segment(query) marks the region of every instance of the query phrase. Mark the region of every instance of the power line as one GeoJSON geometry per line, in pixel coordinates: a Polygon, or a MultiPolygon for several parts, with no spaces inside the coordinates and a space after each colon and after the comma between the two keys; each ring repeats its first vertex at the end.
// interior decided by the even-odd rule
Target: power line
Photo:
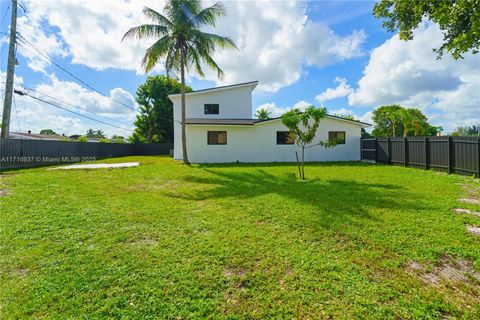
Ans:
{"type": "Polygon", "coordinates": [[[9,1],[9,3],[5,12],[1,20],[0,25],[1,26],[3,26],[3,24],[5,21],[6,16],[8,12],[8,11],[10,8],[11,3],[9,1]]]}
{"type": "Polygon", "coordinates": [[[50,62],[57,67],[75,79],[88,88],[97,93],[117,103],[118,104],[123,106],[134,111],[138,111],[135,108],[131,107],[124,103],[108,96],[93,87],[68,70],[59,64],[45,53],[36,47],[22,36],[21,34],[17,33],[18,35],[18,39],[32,47],[33,49],[50,62]]]}
{"type": "Polygon", "coordinates": [[[24,85],[20,85],[26,90],[31,91],[49,98],[50,99],[54,100],[62,104],[65,104],[72,107],[80,110],[84,112],[89,113],[98,117],[99,117],[115,122],[119,124],[124,125],[125,124],[117,120],[104,116],[95,113],[84,109],[78,106],[51,96],[49,95],[33,89],[24,85]]]}
{"type": "Polygon", "coordinates": [[[128,131],[133,131],[133,130],[125,128],[108,123],[101,120],[95,119],[77,112],[70,110],[59,105],[35,96],[31,95],[30,94],[23,91],[18,90],[14,90],[15,94],[28,96],[34,99],[50,105],[63,110],[82,117],[89,119],[89,120],[97,122],[113,127],[128,131]]]}

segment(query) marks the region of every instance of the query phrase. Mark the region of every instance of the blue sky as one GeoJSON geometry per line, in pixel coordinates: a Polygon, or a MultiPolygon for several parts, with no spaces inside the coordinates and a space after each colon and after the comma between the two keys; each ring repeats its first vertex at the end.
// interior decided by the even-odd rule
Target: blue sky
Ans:
{"type": "MultiPolygon", "coordinates": [[[[309,2],[279,1],[269,3],[249,1],[225,1],[229,16],[218,23],[216,32],[234,38],[241,49],[237,52],[220,52],[216,58],[226,75],[225,79],[219,80],[209,71],[205,80],[191,74],[187,83],[195,89],[259,79],[260,83],[253,97],[254,108],[266,108],[275,113],[280,113],[293,106],[301,107],[310,104],[326,106],[332,113],[351,114],[364,121],[371,121],[371,111],[382,104],[395,103],[421,108],[429,117],[433,125],[441,125],[448,131],[457,126],[478,123],[480,100],[478,96],[480,63],[477,56],[467,55],[465,61],[454,61],[449,57],[437,62],[431,49],[441,41],[441,32],[433,25],[426,23],[419,28],[414,41],[408,43],[398,40],[394,34],[386,32],[371,14],[374,1],[313,1],[309,2]]],[[[126,1],[109,2],[53,0],[47,1],[21,1],[28,14],[19,9],[19,31],[22,36],[63,66],[96,89],[116,100],[132,106],[136,88],[146,77],[138,65],[149,42],[120,42],[121,34],[131,26],[144,22],[141,11],[144,2],[126,1]]],[[[113,119],[114,123],[131,128],[135,114],[111,100],[99,96],[45,60],[25,43],[19,43],[16,88],[23,84],[36,90],[100,115],[102,120],[113,119]]],[[[25,97],[17,97],[11,125],[15,131],[38,130],[48,127],[66,134],[81,133],[88,128],[99,128],[111,134],[129,135],[128,131],[95,123],[25,97]]],[[[0,70],[3,78],[6,68],[7,38],[10,11],[1,24],[2,40],[0,70]]],[[[148,5],[161,11],[162,2],[152,0],[148,5]]],[[[2,18],[10,2],[1,0],[2,18]]],[[[164,68],[160,65],[153,73],[162,73],[164,68]]]]}

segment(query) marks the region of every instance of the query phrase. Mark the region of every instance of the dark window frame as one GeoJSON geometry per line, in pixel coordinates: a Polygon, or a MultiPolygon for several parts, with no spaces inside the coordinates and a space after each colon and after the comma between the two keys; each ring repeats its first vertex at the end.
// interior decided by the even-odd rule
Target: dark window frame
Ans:
{"type": "Polygon", "coordinates": [[[288,141],[288,138],[285,139],[285,134],[289,136],[290,136],[290,132],[288,131],[276,131],[276,144],[279,145],[291,145],[295,144],[293,137],[290,143],[285,141],[288,141]],[[284,142],[280,141],[283,140],[284,140],[284,142]]]}
{"type": "Polygon", "coordinates": [[[218,115],[219,113],[219,104],[204,104],[204,114],[207,115],[218,115]]]}
{"type": "Polygon", "coordinates": [[[207,145],[227,145],[228,140],[228,136],[227,131],[207,131],[207,145]],[[218,134],[222,134],[223,132],[225,135],[225,142],[223,143],[219,143],[218,140],[218,134]],[[214,135],[216,136],[213,136],[214,135]]]}
{"type": "Polygon", "coordinates": [[[339,133],[343,133],[343,141],[341,140],[339,141],[342,141],[337,144],[346,144],[346,132],[344,131],[329,131],[328,133],[328,137],[329,141],[331,141],[335,139],[339,139],[341,138],[337,138],[336,135],[339,133]],[[335,137],[336,138],[332,138],[331,135],[331,134],[335,134],[335,137]]]}

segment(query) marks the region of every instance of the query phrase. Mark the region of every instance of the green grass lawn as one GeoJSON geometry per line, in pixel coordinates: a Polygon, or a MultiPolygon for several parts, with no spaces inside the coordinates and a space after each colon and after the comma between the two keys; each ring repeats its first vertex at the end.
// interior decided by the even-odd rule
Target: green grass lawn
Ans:
{"type": "Polygon", "coordinates": [[[8,194],[0,198],[0,317],[6,319],[43,318],[70,319],[136,318],[141,319],[175,318],[180,319],[228,318],[235,319],[293,318],[302,319],[417,319],[480,318],[480,282],[471,275],[443,278],[430,283],[425,275],[437,273],[444,259],[464,261],[478,272],[480,268],[480,237],[465,232],[465,224],[480,226],[480,218],[453,213],[452,208],[480,209],[472,205],[462,205],[456,200],[468,194],[478,197],[479,179],[400,167],[358,163],[310,164],[306,167],[307,182],[296,180],[296,166],[289,164],[235,165],[183,165],[166,157],[128,157],[99,162],[141,161],[140,167],[123,169],[52,171],[43,168],[6,172],[0,181],[8,194]],[[426,268],[418,272],[409,268],[414,261],[426,268]]]}

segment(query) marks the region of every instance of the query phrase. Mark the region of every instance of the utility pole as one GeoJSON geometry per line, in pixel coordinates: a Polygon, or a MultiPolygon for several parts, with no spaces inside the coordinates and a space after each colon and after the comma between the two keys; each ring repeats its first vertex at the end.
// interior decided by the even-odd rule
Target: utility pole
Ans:
{"type": "Polygon", "coordinates": [[[12,102],[13,86],[14,77],[15,57],[16,31],[17,9],[17,0],[12,0],[11,9],[12,7],[11,21],[10,36],[9,43],[8,60],[5,93],[2,121],[1,136],[2,139],[7,139],[9,135],[9,131],[11,111],[12,102]]]}

